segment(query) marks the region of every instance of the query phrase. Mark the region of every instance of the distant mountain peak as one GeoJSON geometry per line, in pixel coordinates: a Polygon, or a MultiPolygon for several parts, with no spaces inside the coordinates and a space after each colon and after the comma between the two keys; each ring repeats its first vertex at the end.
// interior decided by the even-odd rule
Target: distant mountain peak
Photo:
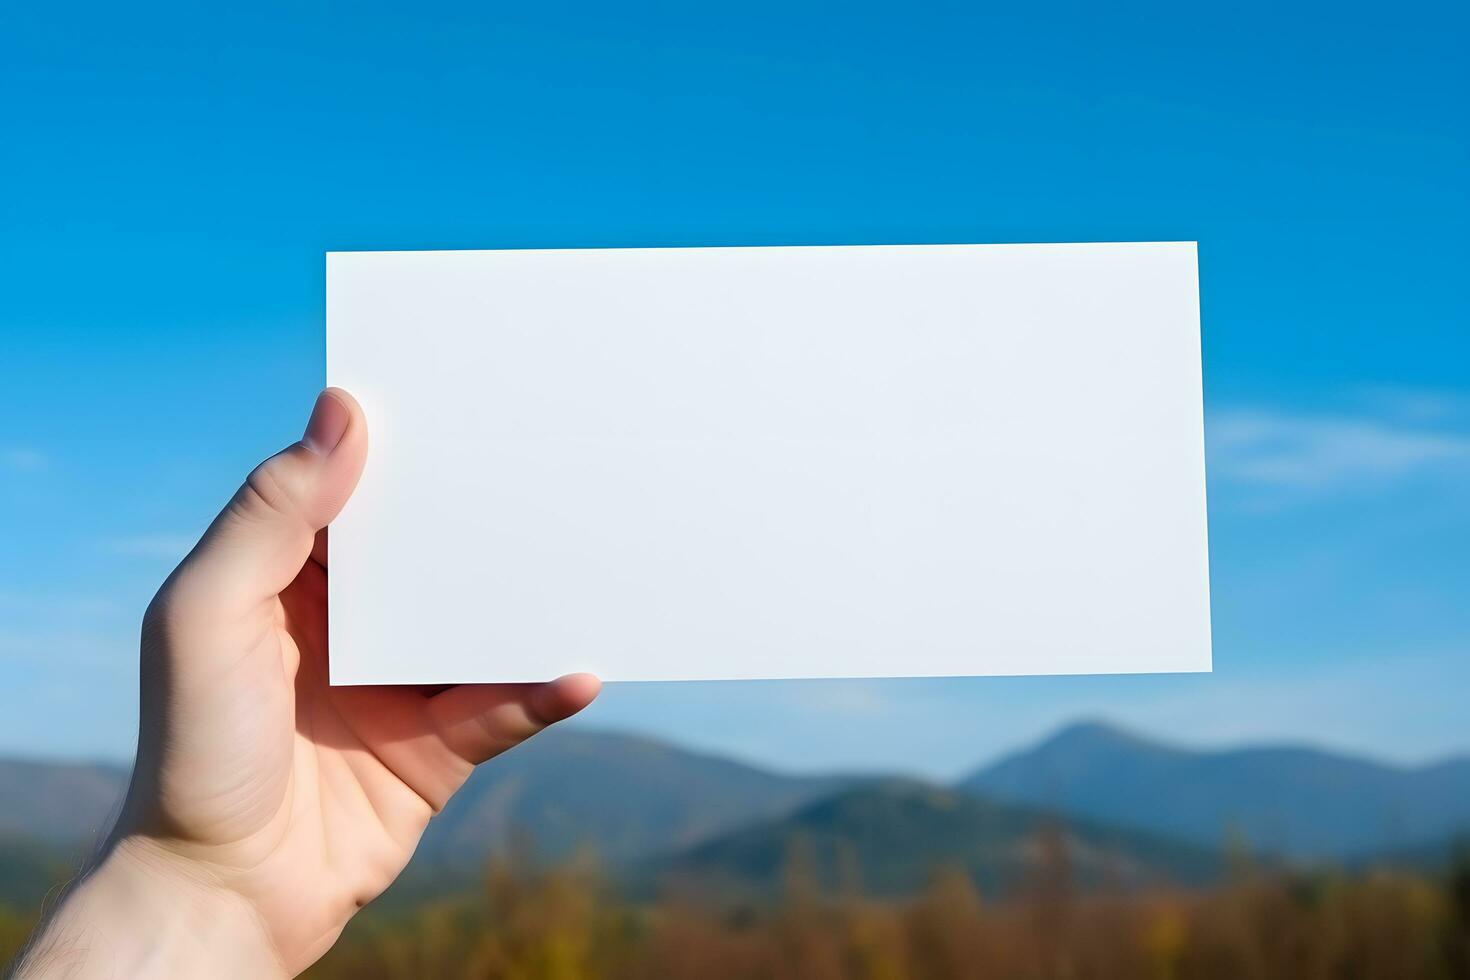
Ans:
{"type": "Polygon", "coordinates": [[[1124,744],[1131,746],[1161,746],[1161,744],[1119,724],[1100,718],[1078,720],[1068,724],[1043,741],[1042,745],[1088,743],[1124,744]]]}
{"type": "Polygon", "coordinates": [[[1304,746],[1262,745],[1216,751],[1182,748],[1136,734],[1107,721],[1087,720],[1067,726],[1033,746],[1011,754],[959,781],[960,789],[997,800],[1030,805],[1141,828],[1214,846],[1238,837],[1261,850],[1302,857],[1346,859],[1440,842],[1470,827],[1470,767],[1451,761],[1434,766],[1406,768],[1304,746]]]}
{"type": "MultiPolygon", "coordinates": [[[[1004,781],[1010,774],[1039,773],[1046,779],[1057,782],[1068,782],[1084,772],[1104,772],[1115,766],[1132,767],[1146,759],[1155,764],[1189,757],[1191,753],[1104,720],[1090,719],[1069,724],[1036,744],[1005,757],[981,771],[1004,781]]],[[[960,783],[963,785],[979,777],[978,773],[960,783]]]]}

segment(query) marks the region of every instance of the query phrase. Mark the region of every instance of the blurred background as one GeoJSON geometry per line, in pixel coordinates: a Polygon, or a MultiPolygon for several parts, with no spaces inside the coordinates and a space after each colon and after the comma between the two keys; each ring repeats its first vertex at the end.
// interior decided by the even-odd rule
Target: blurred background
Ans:
{"type": "Polygon", "coordinates": [[[407,876],[358,919],[313,976],[522,978],[1421,977],[1470,977],[1470,873],[1455,844],[1470,825],[1470,359],[1467,6],[1443,1],[1361,10],[1326,3],[908,4],[43,4],[22,0],[0,10],[0,884],[0,959],[18,945],[48,891],[75,867],[118,799],[134,744],[138,620],[150,595],[253,464],[296,438],[323,377],[323,254],[326,250],[1198,239],[1201,271],[1216,670],[1206,675],[611,685],[587,715],[485,767],[433,826],[407,876]]]}

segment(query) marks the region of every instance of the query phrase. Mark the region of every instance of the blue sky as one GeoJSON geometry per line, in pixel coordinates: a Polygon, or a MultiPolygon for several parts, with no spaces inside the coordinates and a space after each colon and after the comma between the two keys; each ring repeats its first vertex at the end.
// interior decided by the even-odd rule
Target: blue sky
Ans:
{"type": "Polygon", "coordinates": [[[323,374],[323,253],[329,249],[1138,240],[1199,240],[1202,282],[1216,673],[1196,676],[611,686],[586,723],[646,731],[789,768],[891,768],[950,775],[1076,716],[1104,716],[1188,743],[1305,739],[1411,762],[1470,748],[1462,691],[1470,688],[1470,238],[1465,4],[1405,4],[1370,11],[1329,4],[840,5],[783,3],[620,5],[55,5],[22,1],[0,20],[0,634],[0,752],[123,758],[132,753],[137,621],[153,589],[253,463],[296,437],[323,374]]]}

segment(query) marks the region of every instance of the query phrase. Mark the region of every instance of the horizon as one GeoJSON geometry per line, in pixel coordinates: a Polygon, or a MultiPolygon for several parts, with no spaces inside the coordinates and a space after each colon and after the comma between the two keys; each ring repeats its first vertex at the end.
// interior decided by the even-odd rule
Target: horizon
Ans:
{"type": "Polygon", "coordinates": [[[1464,170],[1470,147],[1459,96],[1470,84],[1460,44],[1469,14],[1459,7],[1384,46],[1378,20],[1332,8],[1153,9],[1138,12],[849,8],[839,17],[760,3],[736,16],[712,9],[464,11],[434,19],[369,5],[344,20],[319,9],[274,14],[168,6],[127,11],[98,4],[62,12],[24,8],[8,19],[0,59],[20,148],[0,161],[10,195],[0,253],[9,280],[0,314],[0,705],[0,755],[125,758],[136,734],[138,620],[155,589],[254,464],[298,437],[324,373],[323,253],[365,249],[1177,240],[1199,242],[1214,657],[1212,674],[610,684],[584,720],[791,770],[897,769],[939,778],[976,764],[977,747],[1021,747],[1075,718],[1100,716],[1183,743],[1306,742],[1404,764],[1470,752],[1462,692],[1470,687],[1470,341],[1464,170]]]}
{"type": "MultiPolygon", "coordinates": [[[[1470,748],[1420,760],[1403,761],[1308,740],[1262,738],[1220,743],[1191,743],[1095,717],[1074,719],[1055,728],[1041,738],[1004,747],[979,756],[976,762],[946,776],[919,769],[793,768],[774,761],[752,758],[717,747],[706,747],[671,737],[633,729],[602,726],[575,719],[556,726],[555,733],[574,734],[581,737],[605,736],[649,743],[701,758],[728,762],[777,775],[795,777],[839,776],[908,779],[947,789],[1000,763],[1028,753],[1080,729],[1098,729],[1154,747],[1200,756],[1215,756],[1254,752],[1303,751],[1406,773],[1428,770],[1447,765],[1470,763],[1470,748]]],[[[27,755],[0,752],[0,762],[10,762],[85,766],[92,765],[127,769],[132,762],[131,752],[121,756],[77,756],[27,755]]]]}

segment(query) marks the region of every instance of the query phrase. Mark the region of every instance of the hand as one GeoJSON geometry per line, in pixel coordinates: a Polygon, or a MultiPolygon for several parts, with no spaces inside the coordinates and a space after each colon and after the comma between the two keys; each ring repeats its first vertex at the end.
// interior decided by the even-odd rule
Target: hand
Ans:
{"type": "MultiPolygon", "coordinates": [[[[600,687],[595,677],[574,674],[546,684],[457,686],[446,689],[328,686],[326,629],[327,525],[344,506],[363,470],[367,448],[366,420],[354,399],[339,389],[320,394],[302,440],[259,466],[164,585],[145,615],[142,637],[141,716],[136,772],[106,855],[45,926],[20,974],[229,976],[295,975],[327,951],[355,911],[383,891],[406,865],[429,819],[466,779],[473,767],[588,705],[600,687]]],[[[436,516],[424,515],[426,535],[436,516]]]]}

